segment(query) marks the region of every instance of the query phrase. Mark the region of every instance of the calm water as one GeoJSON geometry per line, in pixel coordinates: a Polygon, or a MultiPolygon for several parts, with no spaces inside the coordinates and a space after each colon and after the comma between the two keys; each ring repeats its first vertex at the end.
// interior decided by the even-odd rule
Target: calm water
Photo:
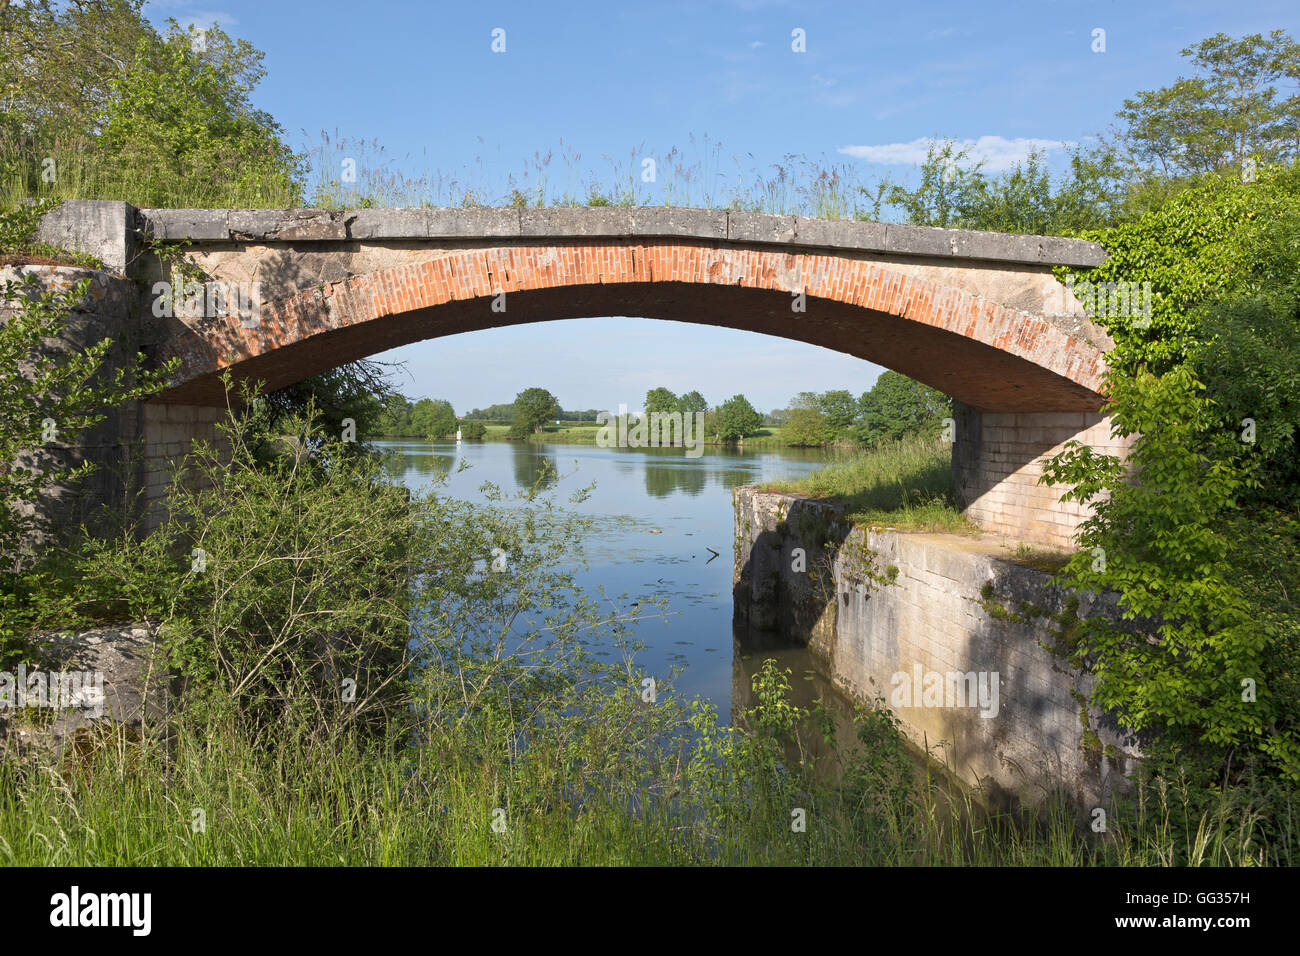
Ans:
{"type": "MultiPolygon", "coordinates": [[[[711,699],[724,719],[731,713],[734,686],[743,695],[760,649],[734,640],[732,625],[733,518],[731,491],[736,486],[805,475],[834,459],[833,452],[792,450],[770,451],[707,450],[700,458],[688,458],[678,449],[609,449],[592,445],[507,442],[436,442],[392,441],[375,443],[399,456],[403,484],[421,490],[442,475],[447,479],[440,493],[471,502],[485,501],[480,486],[491,481],[505,493],[530,488],[547,466],[561,478],[554,486],[557,504],[579,511],[607,516],[584,545],[589,567],[578,579],[593,592],[601,585],[608,595],[667,597],[667,617],[647,616],[639,624],[635,635],[647,647],[637,657],[645,672],[664,680],[672,664],[686,667],[673,685],[678,693],[711,699]],[[571,493],[595,482],[593,494],[578,506],[568,502],[571,493]]],[[[826,687],[805,652],[775,648],[767,641],[761,657],[775,656],[794,671],[795,698],[810,698],[826,687]]]]}

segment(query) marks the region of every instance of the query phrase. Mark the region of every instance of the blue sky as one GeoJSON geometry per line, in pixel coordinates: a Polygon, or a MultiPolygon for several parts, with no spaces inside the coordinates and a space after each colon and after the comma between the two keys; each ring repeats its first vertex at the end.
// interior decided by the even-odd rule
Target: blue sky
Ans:
{"type": "MultiPolygon", "coordinates": [[[[742,168],[766,172],[790,153],[853,166],[864,179],[912,174],[930,136],[957,138],[990,169],[1006,168],[1036,145],[1059,162],[1064,149],[1108,127],[1126,95],[1168,84],[1191,70],[1178,51],[1219,31],[1235,36],[1280,28],[1299,34],[1300,8],[1293,0],[1154,2],[1128,0],[898,3],[735,0],[672,2],[434,3],[343,0],[154,0],[145,8],[157,24],[168,17],[202,26],[216,23],[264,51],[267,75],[254,97],[303,149],[320,143],[320,133],[378,144],[408,176],[436,170],[503,198],[510,174],[520,178],[538,152],[552,151],[551,187],[580,189],[592,173],[608,178],[616,158],[626,171],[633,158],[663,158],[674,146],[710,174],[742,168]],[[492,52],[493,29],[505,30],[505,53],[492,52]],[[1094,30],[1105,30],[1105,52],[1094,52],[1094,30]],[[804,31],[805,52],[792,50],[794,30],[804,31]]],[[[677,323],[616,317],[550,323],[430,340],[377,356],[409,365],[394,382],[408,395],[448,398],[459,411],[512,399],[516,391],[536,385],[550,389],[566,408],[639,406],[648,387],[697,388],[715,403],[742,391],[762,410],[783,406],[799,390],[869,389],[880,368],[848,356],[776,338],[677,323]]]]}

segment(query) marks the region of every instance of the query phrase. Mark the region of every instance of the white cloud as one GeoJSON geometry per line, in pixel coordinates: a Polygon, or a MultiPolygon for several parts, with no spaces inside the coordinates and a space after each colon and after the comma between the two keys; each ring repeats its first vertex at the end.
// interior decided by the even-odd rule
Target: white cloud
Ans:
{"type": "Polygon", "coordinates": [[[759,49],[766,46],[765,42],[760,40],[756,40],[749,44],[750,49],[759,49]]]}
{"type": "MultiPolygon", "coordinates": [[[[1007,170],[1024,160],[1033,151],[1049,152],[1074,146],[1073,141],[1059,141],[1034,138],[1021,138],[1009,139],[994,135],[987,135],[974,139],[958,140],[954,143],[958,149],[965,150],[971,162],[984,160],[986,170],[996,172],[1007,170]]],[[[851,145],[838,148],[838,152],[858,158],[887,165],[915,165],[924,162],[933,139],[919,138],[909,142],[874,145],[851,145]]]]}

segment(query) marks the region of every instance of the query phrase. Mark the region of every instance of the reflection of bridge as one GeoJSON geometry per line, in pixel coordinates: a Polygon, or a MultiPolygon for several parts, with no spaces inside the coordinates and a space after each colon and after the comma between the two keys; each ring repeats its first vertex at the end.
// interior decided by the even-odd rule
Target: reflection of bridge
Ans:
{"type": "Polygon", "coordinates": [[[112,267],[144,279],[149,290],[123,322],[157,360],[181,359],[174,386],[144,408],[143,429],[156,471],[193,436],[206,433],[225,398],[218,377],[224,371],[278,388],[353,359],[424,339],[499,326],[578,317],[626,315],[738,328],[820,345],[891,367],[956,398],[954,472],[957,497],[977,524],[1043,544],[1067,544],[1082,512],[1036,484],[1038,458],[1069,438],[1104,447],[1110,440],[1100,392],[1108,338],[1065,293],[1052,267],[1097,265],[1105,257],[1100,247],[1083,241],[719,211],[666,208],[509,208],[381,210],[137,210],[122,203],[68,202],[48,216],[41,232],[46,240],[99,255],[112,267]],[[136,230],[160,240],[186,243],[185,251],[212,281],[259,304],[243,314],[215,303],[157,318],[158,283],[169,280],[155,254],[136,255],[136,230]]]}

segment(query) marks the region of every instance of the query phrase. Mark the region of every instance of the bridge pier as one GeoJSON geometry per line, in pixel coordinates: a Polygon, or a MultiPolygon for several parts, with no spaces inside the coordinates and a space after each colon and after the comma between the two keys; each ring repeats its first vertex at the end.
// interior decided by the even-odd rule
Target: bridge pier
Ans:
{"type": "Polygon", "coordinates": [[[1060,500],[1065,487],[1040,484],[1043,460],[1062,450],[1066,441],[1077,441],[1100,453],[1124,457],[1131,441],[1112,437],[1110,417],[1095,412],[988,412],[954,401],[953,490],[955,503],[971,521],[984,530],[1017,540],[1062,550],[1072,550],[1077,529],[1092,510],[1076,502],[1060,500]]]}
{"type": "MultiPolygon", "coordinates": [[[[176,469],[190,452],[194,443],[200,440],[219,449],[224,445],[224,437],[217,426],[227,417],[227,409],[222,407],[145,402],[141,408],[139,462],[136,474],[141,493],[138,510],[144,531],[152,531],[166,518],[166,492],[176,469]]],[[[204,484],[199,476],[191,474],[187,477],[188,487],[198,491],[204,484]]]]}

